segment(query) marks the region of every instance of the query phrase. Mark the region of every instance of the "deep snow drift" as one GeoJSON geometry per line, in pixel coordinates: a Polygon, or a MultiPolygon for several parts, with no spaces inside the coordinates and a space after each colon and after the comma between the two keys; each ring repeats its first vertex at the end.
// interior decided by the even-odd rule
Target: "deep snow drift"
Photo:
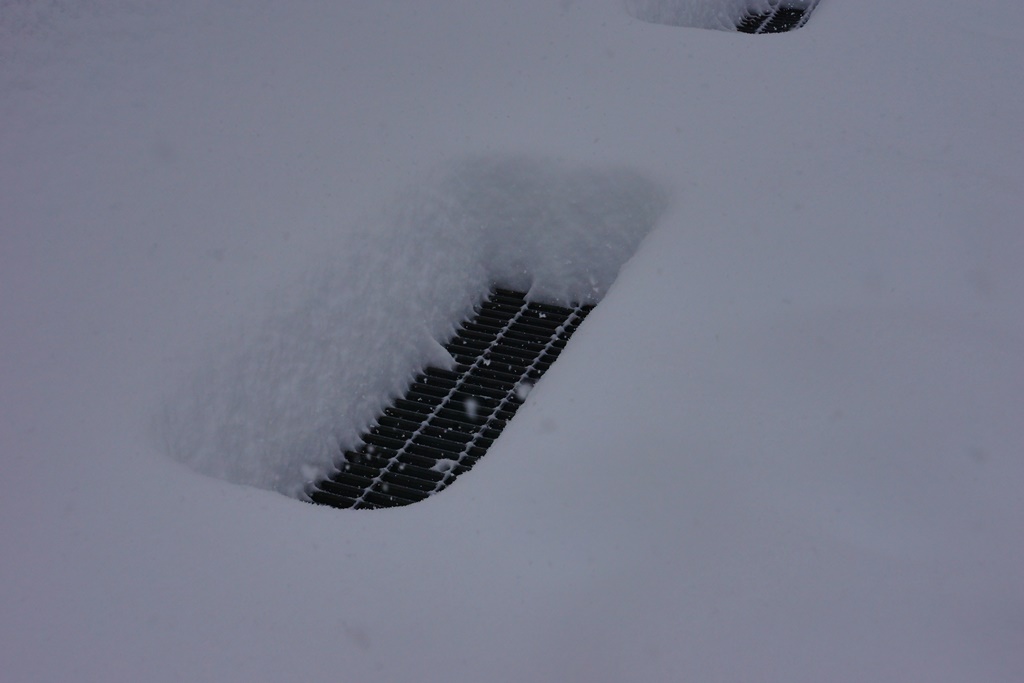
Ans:
{"type": "Polygon", "coordinates": [[[353,232],[287,292],[279,292],[265,314],[209,358],[186,388],[168,400],[156,426],[170,455],[209,475],[294,495],[348,447],[382,407],[405,389],[410,377],[428,364],[444,368],[452,361],[441,345],[451,337],[457,325],[494,285],[529,291],[533,299],[554,303],[597,303],[665,207],[667,194],[650,180],[630,170],[596,170],[529,158],[479,158],[454,164],[436,182],[395,201],[399,208],[376,224],[353,232]]]}
{"type": "MultiPolygon", "coordinates": [[[[739,23],[744,17],[766,12],[778,4],[778,0],[624,0],[625,7],[632,16],[647,22],[672,26],[728,31],[736,31],[739,23]]],[[[791,6],[810,7],[816,0],[805,0],[801,5],[795,2],[791,6]]]]}
{"type": "MultiPolygon", "coordinates": [[[[0,0],[0,679],[16,681],[478,681],[1019,682],[1024,680],[1024,458],[1024,269],[1023,2],[823,0],[803,29],[764,37],[639,20],[626,1],[184,0],[0,0]],[[363,513],[315,506],[281,495],[363,421],[423,362],[443,362],[437,343],[494,278],[553,297],[601,300],[480,463],[442,494],[408,507],[363,513]]],[[[646,7],[730,9],[736,2],[664,1],[646,7]]]]}

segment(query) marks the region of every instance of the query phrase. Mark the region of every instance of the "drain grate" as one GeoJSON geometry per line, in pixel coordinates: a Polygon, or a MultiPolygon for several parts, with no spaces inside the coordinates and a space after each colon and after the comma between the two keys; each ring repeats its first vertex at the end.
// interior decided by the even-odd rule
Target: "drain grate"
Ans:
{"type": "Polygon", "coordinates": [[[750,34],[762,34],[788,32],[799,28],[805,25],[816,2],[807,5],[799,6],[779,4],[774,6],[764,13],[746,15],[737,27],[738,31],[750,34]]]}
{"type": "Polygon", "coordinates": [[[525,294],[497,288],[477,308],[475,317],[463,323],[455,337],[445,346],[457,362],[453,371],[430,367],[416,377],[404,396],[385,409],[373,427],[361,437],[362,445],[345,452],[330,475],[308,486],[306,494],[311,502],[341,508],[367,509],[408,505],[443,490],[481,458],[523,402],[528,391],[559,355],[566,342],[594,306],[584,305],[569,308],[528,301],[525,294]]]}

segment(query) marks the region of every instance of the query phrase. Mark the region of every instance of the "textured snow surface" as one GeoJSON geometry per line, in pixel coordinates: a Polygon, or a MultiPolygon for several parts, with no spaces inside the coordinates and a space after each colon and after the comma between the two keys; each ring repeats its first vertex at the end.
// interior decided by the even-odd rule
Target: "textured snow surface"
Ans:
{"type": "MultiPolygon", "coordinates": [[[[681,27],[700,28],[728,31],[734,31],[744,17],[769,11],[777,2],[770,0],[624,0],[624,5],[630,14],[639,19],[650,23],[681,27]]],[[[803,6],[808,6],[810,2],[805,2],[803,6]]]]}
{"type": "Polygon", "coordinates": [[[739,4],[440,0],[436,2],[0,0],[0,680],[23,681],[851,681],[1024,681],[1024,426],[1023,136],[1024,4],[824,0],[801,30],[767,37],[665,25],[637,8],[729,13],[739,4]],[[423,362],[445,362],[438,344],[493,280],[551,298],[602,300],[481,463],[444,493],[410,507],[359,514],[310,505],[285,496],[372,416],[423,362]]]}
{"type": "Polygon", "coordinates": [[[558,162],[529,159],[480,158],[457,163],[434,187],[395,199],[399,212],[335,245],[326,262],[290,286],[298,295],[279,294],[263,321],[241,333],[203,365],[184,392],[169,399],[157,427],[169,453],[203,472],[230,480],[294,494],[355,442],[359,434],[426,364],[445,368],[453,361],[441,345],[453,336],[457,325],[495,284],[528,292],[539,300],[555,303],[597,302],[665,207],[667,195],[652,182],[629,171],[567,168],[558,162]]]}

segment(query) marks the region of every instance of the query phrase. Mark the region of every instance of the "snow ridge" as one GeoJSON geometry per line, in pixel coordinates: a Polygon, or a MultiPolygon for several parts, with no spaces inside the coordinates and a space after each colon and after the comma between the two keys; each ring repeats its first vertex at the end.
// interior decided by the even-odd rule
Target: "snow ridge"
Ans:
{"type": "Polygon", "coordinates": [[[650,23],[684,27],[709,29],[727,31],[736,31],[741,20],[748,15],[766,13],[779,3],[768,0],[625,0],[625,6],[628,13],[636,18],[650,23]]]}
{"type": "Polygon", "coordinates": [[[329,466],[341,447],[351,445],[380,409],[426,364],[444,367],[451,360],[441,346],[492,284],[530,291],[532,298],[557,303],[597,303],[667,205],[667,195],[654,182],[629,169],[589,168],[529,157],[476,157],[439,169],[437,179],[409,192],[380,227],[351,240],[324,265],[313,269],[251,322],[226,348],[211,354],[186,387],[167,400],[157,426],[169,455],[204,473],[235,482],[297,495],[303,484],[329,466]]]}

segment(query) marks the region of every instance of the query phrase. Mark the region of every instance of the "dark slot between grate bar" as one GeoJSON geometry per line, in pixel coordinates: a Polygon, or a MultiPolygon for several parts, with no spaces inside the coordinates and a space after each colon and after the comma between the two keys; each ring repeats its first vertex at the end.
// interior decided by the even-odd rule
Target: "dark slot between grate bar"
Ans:
{"type": "Polygon", "coordinates": [[[762,34],[788,32],[799,28],[806,24],[815,3],[803,7],[797,6],[780,4],[763,13],[747,15],[737,27],[738,31],[750,34],[762,34]]]}
{"type": "Polygon", "coordinates": [[[409,505],[443,490],[481,458],[523,402],[526,392],[546,372],[593,305],[581,305],[568,308],[526,300],[526,294],[497,288],[476,309],[475,317],[464,322],[446,347],[457,363],[452,370],[428,367],[413,380],[404,396],[385,409],[374,425],[361,436],[361,445],[344,452],[331,474],[307,486],[306,495],[311,502],[341,508],[368,509],[409,505]]]}

